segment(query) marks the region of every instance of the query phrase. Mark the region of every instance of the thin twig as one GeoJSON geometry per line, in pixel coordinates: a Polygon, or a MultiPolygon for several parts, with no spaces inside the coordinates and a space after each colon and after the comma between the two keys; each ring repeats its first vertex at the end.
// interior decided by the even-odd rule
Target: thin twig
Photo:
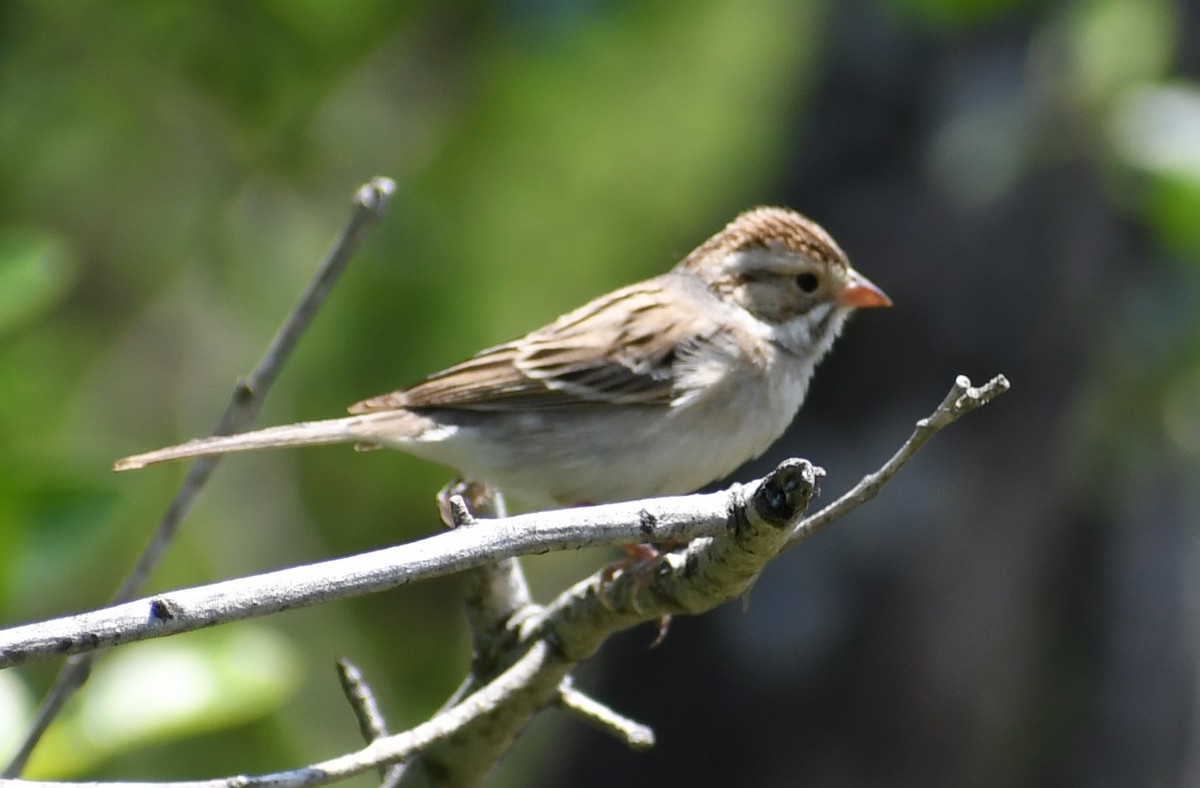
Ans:
{"type": "MultiPolygon", "coordinates": [[[[803,461],[788,460],[762,481],[732,489],[727,493],[723,536],[693,541],[683,552],[667,553],[650,577],[631,572],[604,581],[600,572],[565,591],[537,617],[521,624],[517,658],[496,679],[409,731],[376,740],[362,750],[291,771],[256,777],[239,776],[207,781],[146,784],[161,787],[227,788],[263,785],[311,785],[337,781],[399,760],[417,766],[435,749],[441,757],[435,761],[444,784],[478,785],[535,711],[563,699],[574,666],[593,652],[610,634],[666,612],[697,613],[737,594],[785,544],[789,546],[806,523],[823,525],[868,500],[931,435],[1008,388],[1000,376],[981,389],[972,389],[964,377],[933,415],[919,423],[918,432],[890,462],[858,486],[866,492],[844,496],[839,502],[795,526],[819,478],[818,469],[803,461]]],[[[472,533],[501,528],[520,518],[511,518],[449,533],[472,533]]],[[[606,730],[638,727],[614,714],[617,724],[603,723],[606,730]]],[[[656,527],[654,512],[646,509],[643,526],[656,527]]],[[[23,788],[60,786],[65,784],[24,782],[23,788]]],[[[568,696],[566,705],[587,708],[590,704],[568,696]]],[[[673,499],[677,505],[706,496],[673,499]]],[[[594,721],[609,715],[586,714],[594,721]]],[[[173,611],[168,604],[161,609],[168,615],[173,611]]]]}
{"type": "MultiPolygon", "coordinates": [[[[490,679],[498,670],[493,660],[497,652],[508,644],[503,643],[505,629],[514,615],[533,604],[531,592],[518,559],[512,557],[482,564],[465,573],[463,593],[468,622],[472,633],[472,677],[478,684],[466,683],[462,689],[469,691],[490,679]]],[[[474,527],[480,525],[480,518],[491,519],[507,517],[507,511],[503,498],[497,491],[482,483],[457,480],[443,488],[438,497],[440,509],[449,511],[453,519],[448,525],[454,528],[474,527]]]]}
{"type": "Polygon", "coordinates": [[[662,559],[614,576],[603,569],[560,594],[558,598],[515,627],[517,638],[501,662],[524,661],[527,650],[552,649],[544,667],[495,709],[449,737],[433,741],[412,760],[413,770],[406,774],[418,786],[421,771],[438,777],[434,784],[463,787],[481,785],[533,715],[560,698],[564,682],[579,662],[593,654],[610,635],[668,613],[699,613],[740,595],[777,552],[792,525],[800,519],[815,489],[816,469],[805,460],[786,460],[760,481],[728,490],[725,527],[719,536],[692,540],[686,550],[663,554],[662,559]]]}
{"type": "MultiPolygon", "coordinates": [[[[435,715],[454,707],[492,680],[509,665],[501,660],[502,656],[513,653],[514,635],[520,622],[540,609],[534,602],[519,559],[515,556],[482,563],[463,574],[463,600],[472,639],[471,665],[468,674],[435,715]]],[[[456,529],[490,526],[489,518],[505,518],[507,511],[503,497],[495,490],[483,483],[456,479],[444,487],[437,496],[439,510],[446,525],[456,529]]],[[[428,766],[419,752],[413,760],[413,765],[395,783],[396,788],[427,784],[428,766]]]]}
{"type": "Polygon", "coordinates": [[[931,416],[918,421],[912,434],[899,450],[879,470],[867,475],[849,491],[830,504],[800,522],[789,536],[786,549],[790,549],[857,507],[873,499],[930,438],[962,416],[986,404],[1010,388],[1010,383],[1004,375],[998,375],[981,387],[973,388],[967,376],[958,376],[952,388],[931,416]]]}
{"type": "MultiPolygon", "coordinates": [[[[186,788],[243,788],[265,784],[297,786],[329,783],[400,761],[410,764],[407,775],[422,770],[439,775],[438,785],[477,785],[536,712],[558,699],[569,671],[611,632],[635,624],[639,615],[631,610],[629,590],[618,591],[620,610],[597,630],[570,614],[565,604],[555,606],[543,624],[525,627],[526,641],[517,645],[520,655],[493,680],[428,721],[406,732],[377,739],[360,750],[294,770],[256,777],[238,776],[214,780],[159,784],[186,788]],[[563,632],[570,632],[574,655],[569,655],[555,639],[563,632]]],[[[812,493],[811,477],[807,489],[798,489],[788,480],[812,466],[803,461],[786,461],[759,485],[736,487],[722,496],[722,529],[725,539],[699,540],[715,546],[719,541],[731,543],[717,552],[728,555],[744,539],[759,541],[765,536],[779,543],[787,519],[798,518],[812,493]]],[[[591,592],[580,599],[592,616],[603,610],[591,592]]],[[[677,574],[681,583],[710,583],[701,573],[677,574]]],[[[444,537],[493,530],[489,527],[469,527],[439,535],[444,537]]],[[[757,554],[763,564],[774,551],[749,549],[748,554],[757,554]]],[[[613,580],[614,587],[634,584],[631,576],[613,580]]],[[[29,788],[53,785],[31,781],[22,785],[29,788]]],[[[574,598],[578,593],[574,588],[559,598],[574,598]]],[[[503,526],[507,521],[495,521],[492,525],[503,526]]]]}
{"type": "MultiPolygon", "coordinates": [[[[148,782],[115,782],[106,784],[123,788],[257,788],[261,786],[309,786],[333,783],[376,769],[380,766],[402,762],[429,746],[432,742],[446,739],[495,710],[501,704],[511,699],[518,690],[529,686],[540,676],[561,671],[561,665],[556,665],[550,647],[544,643],[535,643],[525,655],[487,686],[465,699],[462,703],[407,731],[380,738],[359,750],[293,770],[256,776],[236,776],[205,780],[148,782]]],[[[22,781],[13,781],[22,788],[61,788],[72,785],[97,786],[96,782],[74,783],[66,781],[22,781]]],[[[554,677],[556,683],[563,678],[560,674],[554,677]]]]}
{"type": "Polygon", "coordinates": [[[652,728],[625,716],[576,689],[568,678],[560,688],[560,695],[558,701],[560,707],[600,731],[611,734],[625,742],[631,749],[642,750],[652,748],[655,743],[655,735],[652,728]]]}
{"type": "Polygon", "coordinates": [[[646,542],[681,542],[725,530],[731,491],[526,514],[435,534],[421,540],[361,554],[175,591],[79,614],[0,630],[0,669],[42,659],[170,635],[300,607],[359,596],[461,571],[513,556],[588,547],[646,542]]]}
{"type": "MultiPolygon", "coordinates": [[[[250,375],[238,382],[232,396],[213,433],[219,435],[240,431],[248,427],[258,415],[264,398],[297,343],[370,228],[381,219],[396,185],[390,179],[377,177],[357,190],[349,218],[297,304],[250,375]]],[[[219,456],[198,459],[191,467],[146,547],[112,599],[112,605],[133,599],[167,551],[182,522],[219,461],[219,456]]],[[[3,772],[6,778],[19,776],[40,739],[67,699],[87,680],[93,656],[85,654],[71,657],[64,665],[39,707],[22,743],[3,772]]]]}
{"type": "MultiPolygon", "coordinates": [[[[517,555],[608,544],[685,541],[722,532],[732,489],[724,493],[675,497],[522,515],[446,532],[415,542],[368,553],[160,595],[91,612],[0,631],[0,667],[182,632],[307,605],[347,598],[467,569],[517,555]]],[[[981,389],[972,389],[966,378],[959,378],[950,394],[930,418],[921,421],[913,435],[890,461],[834,504],[794,527],[785,541],[791,546],[874,496],[930,437],[943,427],[1007,389],[1007,381],[1000,376],[981,389]]]]}
{"type": "MultiPolygon", "coordinates": [[[[360,731],[367,744],[390,735],[386,721],[372,691],[360,669],[346,657],[336,661],[336,668],[343,691],[359,725],[360,731]]],[[[378,771],[381,779],[381,788],[388,788],[397,784],[404,767],[400,764],[389,766],[380,766],[378,771]]]]}
{"type": "Polygon", "coordinates": [[[364,740],[368,743],[389,734],[388,728],[377,702],[360,669],[346,657],[336,661],[335,666],[343,692],[352,709],[364,740]]]}

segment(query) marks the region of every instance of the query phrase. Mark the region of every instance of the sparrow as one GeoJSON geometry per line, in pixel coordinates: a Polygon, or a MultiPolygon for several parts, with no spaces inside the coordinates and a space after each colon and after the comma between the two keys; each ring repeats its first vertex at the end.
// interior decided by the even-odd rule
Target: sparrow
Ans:
{"type": "Polygon", "coordinates": [[[121,459],[114,466],[119,472],[169,460],[258,449],[349,442],[360,448],[388,447],[452,468],[463,478],[488,484],[525,509],[543,509],[689,493],[722,478],[765,451],[788,427],[804,400],[812,374],[855,309],[891,306],[883,291],[851,267],[844,252],[822,227],[799,213],[779,207],[760,207],[745,211],[664,274],[608,293],[513,341],[487,349],[412,386],[353,404],[347,417],[277,426],[239,434],[201,439],[121,459]]]}

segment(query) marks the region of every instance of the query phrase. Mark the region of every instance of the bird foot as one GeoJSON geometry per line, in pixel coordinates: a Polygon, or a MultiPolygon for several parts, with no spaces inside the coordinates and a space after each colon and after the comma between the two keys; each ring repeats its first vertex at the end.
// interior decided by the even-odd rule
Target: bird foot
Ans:
{"type": "MultiPolygon", "coordinates": [[[[608,565],[600,572],[599,595],[601,603],[609,610],[613,610],[609,596],[612,584],[616,577],[627,572],[632,574],[630,597],[630,603],[636,613],[643,614],[637,602],[638,591],[643,584],[651,580],[661,564],[664,552],[649,544],[639,543],[621,546],[627,556],[608,565]]],[[[671,619],[671,615],[662,615],[657,620],[657,633],[649,648],[656,648],[666,639],[671,619]]],[[[675,545],[665,546],[668,551],[675,545]]]]}

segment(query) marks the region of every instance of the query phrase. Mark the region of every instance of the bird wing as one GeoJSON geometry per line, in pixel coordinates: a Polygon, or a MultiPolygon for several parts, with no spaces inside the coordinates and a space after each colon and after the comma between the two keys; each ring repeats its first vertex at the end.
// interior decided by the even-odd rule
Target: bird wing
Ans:
{"type": "Polygon", "coordinates": [[[511,343],[487,349],[468,360],[430,376],[410,388],[359,402],[350,408],[351,412],[363,413],[396,408],[421,409],[452,408],[491,411],[553,409],[599,403],[666,406],[678,397],[677,378],[672,369],[682,351],[708,341],[714,328],[710,320],[676,298],[668,298],[654,279],[610,293],[511,343]]]}

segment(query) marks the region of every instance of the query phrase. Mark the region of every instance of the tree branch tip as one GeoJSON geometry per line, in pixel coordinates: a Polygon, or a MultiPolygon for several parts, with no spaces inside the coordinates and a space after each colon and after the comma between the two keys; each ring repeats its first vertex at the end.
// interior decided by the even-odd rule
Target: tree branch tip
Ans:
{"type": "Polygon", "coordinates": [[[253,383],[249,377],[245,376],[240,376],[235,382],[235,389],[234,396],[249,399],[255,397],[257,393],[253,383]]]}
{"type": "Polygon", "coordinates": [[[654,731],[647,726],[640,726],[631,730],[625,740],[630,748],[638,751],[651,749],[655,746],[656,742],[654,731]]]}
{"type": "Polygon", "coordinates": [[[474,525],[477,521],[467,504],[462,494],[453,494],[447,499],[453,527],[457,528],[474,525]]]}
{"type": "Polygon", "coordinates": [[[348,658],[342,657],[335,660],[335,667],[340,679],[354,683],[360,682],[364,679],[361,670],[348,658]]]}
{"type": "Polygon", "coordinates": [[[961,416],[986,404],[1009,389],[1011,384],[1003,374],[999,374],[980,387],[973,386],[969,378],[964,375],[957,376],[953,386],[937,409],[931,416],[925,417],[917,421],[917,427],[922,430],[933,428],[939,429],[948,425],[961,416]]]}
{"type": "Polygon", "coordinates": [[[558,705],[566,711],[578,717],[586,723],[623,741],[633,750],[645,750],[654,746],[656,741],[653,729],[621,714],[586,694],[567,684],[559,689],[558,705]]]}
{"type": "Polygon", "coordinates": [[[1004,374],[996,374],[983,388],[986,390],[994,390],[994,396],[1004,392],[1011,388],[1011,383],[1004,374]]]}
{"type": "Polygon", "coordinates": [[[355,196],[355,203],[365,209],[381,216],[396,189],[395,180],[382,176],[377,176],[359,188],[355,196]]]}
{"type": "Polygon", "coordinates": [[[335,661],[335,666],[343,693],[358,723],[360,732],[364,740],[368,744],[389,734],[387,725],[372,691],[360,669],[345,656],[335,661]]]}
{"type": "Polygon", "coordinates": [[[954,402],[954,410],[959,413],[963,413],[986,404],[999,395],[1009,390],[1011,385],[1005,375],[1001,374],[994,377],[982,386],[974,388],[966,376],[960,376],[956,382],[956,388],[960,390],[960,394],[954,402]]]}
{"type": "Polygon", "coordinates": [[[827,474],[822,467],[813,465],[808,459],[793,457],[781,461],[772,472],[765,477],[764,482],[779,474],[787,476],[793,476],[798,475],[810,483],[815,482],[827,474]]]}
{"type": "Polygon", "coordinates": [[[798,458],[790,458],[780,463],[763,481],[754,492],[750,504],[756,513],[768,523],[777,527],[784,527],[790,524],[804,512],[812,498],[818,494],[819,480],[825,476],[825,471],[807,460],[798,458]]]}

